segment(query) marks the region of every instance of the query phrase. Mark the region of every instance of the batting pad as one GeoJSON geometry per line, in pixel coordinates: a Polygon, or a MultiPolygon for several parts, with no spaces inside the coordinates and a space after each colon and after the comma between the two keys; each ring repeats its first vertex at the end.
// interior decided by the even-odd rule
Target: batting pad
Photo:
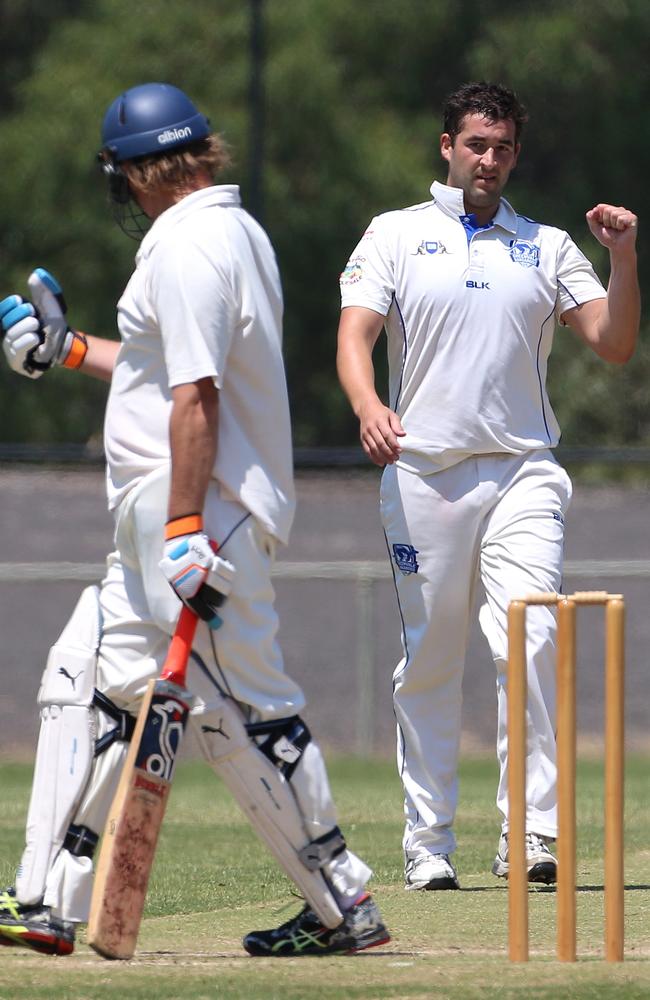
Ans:
{"type": "Polygon", "coordinates": [[[299,855],[311,844],[296,800],[289,783],[279,770],[259,750],[246,731],[241,713],[234,702],[220,698],[190,717],[200,746],[208,762],[222,778],[254,828],[289,877],[297,886],[307,902],[326,927],[334,928],[342,922],[342,914],[322,871],[308,869],[299,855]]]}
{"type": "Polygon", "coordinates": [[[47,876],[90,778],[96,731],[96,712],[91,706],[95,681],[97,653],[101,624],[97,587],[88,587],[83,592],[63,632],[50,651],[41,682],[38,699],[41,719],[31,798],[27,818],[26,845],[16,877],[17,896],[21,903],[34,904],[43,898],[47,876]]]}

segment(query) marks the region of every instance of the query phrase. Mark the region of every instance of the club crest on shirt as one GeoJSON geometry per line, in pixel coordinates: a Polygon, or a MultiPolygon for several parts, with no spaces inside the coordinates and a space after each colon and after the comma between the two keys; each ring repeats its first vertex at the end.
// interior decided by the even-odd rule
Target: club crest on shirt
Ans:
{"type": "Polygon", "coordinates": [[[363,265],[365,262],[365,257],[359,256],[349,260],[346,266],[340,276],[340,285],[350,285],[359,281],[363,275],[363,265]]]}
{"type": "Polygon", "coordinates": [[[444,244],[440,241],[432,241],[422,240],[417,247],[410,255],[433,255],[438,253],[443,254],[448,252],[444,244]]]}
{"type": "Polygon", "coordinates": [[[406,575],[412,574],[418,572],[419,566],[416,558],[418,551],[411,544],[397,543],[392,545],[393,557],[398,568],[406,575]]]}
{"type": "Polygon", "coordinates": [[[539,266],[540,258],[540,247],[534,243],[529,241],[516,239],[510,242],[510,256],[513,261],[523,267],[529,268],[539,266]]]}

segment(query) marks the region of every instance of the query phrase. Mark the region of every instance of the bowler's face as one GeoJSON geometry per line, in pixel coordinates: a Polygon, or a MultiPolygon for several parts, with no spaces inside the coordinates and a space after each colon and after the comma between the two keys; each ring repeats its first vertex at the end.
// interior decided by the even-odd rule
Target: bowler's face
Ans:
{"type": "Polygon", "coordinates": [[[493,121],[481,115],[472,114],[464,118],[461,131],[455,136],[454,143],[446,132],[441,137],[441,154],[448,164],[447,184],[461,189],[464,193],[466,212],[474,212],[482,223],[487,222],[497,210],[500,197],[518,157],[520,146],[515,141],[515,124],[510,120],[493,121]]]}

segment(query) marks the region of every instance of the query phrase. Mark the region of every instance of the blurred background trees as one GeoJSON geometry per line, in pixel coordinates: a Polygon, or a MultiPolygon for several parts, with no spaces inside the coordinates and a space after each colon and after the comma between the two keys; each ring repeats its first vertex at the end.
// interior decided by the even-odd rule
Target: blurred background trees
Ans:
{"type": "MultiPolygon", "coordinates": [[[[649,215],[650,137],[650,72],[644,50],[650,31],[650,4],[645,0],[549,0],[543,5],[522,0],[411,0],[406,5],[380,0],[351,5],[343,0],[141,0],[140,4],[119,0],[5,0],[0,11],[4,55],[0,68],[0,206],[0,295],[25,291],[26,276],[36,264],[50,268],[63,285],[74,326],[115,337],[115,303],[132,269],[136,247],[113,224],[95,161],[103,112],[119,91],[148,80],[170,81],[185,90],[232,146],[235,164],[224,180],[240,182],[244,201],[266,226],[278,253],[286,295],[285,347],[296,445],[349,445],[357,442],[357,428],[336,381],[334,358],[339,303],[337,275],[373,214],[428,199],[431,180],[445,178],[438,152],[441,101],[460,81],[487,78],[513,86],[531,112],[520,161],[506,194],[520,212],[568,230],[607,280],[607,256],[589,235],[583,213],[599,200],[628,205],[640,214],[640,272],[645,298],[649,291],[644,219],[649,215]],[[261,71],[263,103],[255,104],[254,67],[261,71]],[[256,16],[261,17],[262,47],[251,42],[256,16]]],[[[551,396],[568,444],[650,444],[650,348],[644,335],[632,363],[620,369],[603,364],[563,329],[557,331],[549,378],[551,396]]],[[[0,366],[1,435],[4,442],[84,442],[100,436],[106,387],[60,370],[33,384],[0,366]]]]}

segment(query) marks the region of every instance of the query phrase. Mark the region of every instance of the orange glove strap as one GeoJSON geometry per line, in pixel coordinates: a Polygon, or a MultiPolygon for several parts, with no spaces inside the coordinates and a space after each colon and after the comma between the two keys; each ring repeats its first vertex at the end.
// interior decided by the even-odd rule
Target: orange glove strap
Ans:
{"type": "Polygon", "coordinates": [[[191,514],[175,518],[166,523],[165,528],[165,542],[183,535],[199,532],[203,530],[203,519],[201,514],[191,514]]]}
{"type": "Polygon", "coordinates": [[[72,331],[73,335],[72,345],[63,363],[63,367],[71,369],[76,369],[80,368],[85,358],[88,348],[87,339],[83,333],[76,331],[72,331]]]}

